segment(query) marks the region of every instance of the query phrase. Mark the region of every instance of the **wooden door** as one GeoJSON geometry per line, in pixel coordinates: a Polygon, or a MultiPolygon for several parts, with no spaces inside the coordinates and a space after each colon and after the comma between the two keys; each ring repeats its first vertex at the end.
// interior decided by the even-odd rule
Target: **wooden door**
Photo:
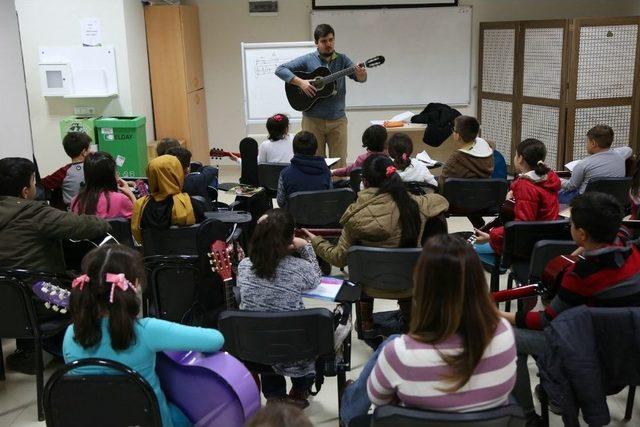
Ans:
{"type": "Polygon", "coordinates": [[[204,88],[204,83],[201,48],[198,11],[197,6],[180,6],[182,39],[184,56],[184,61],[186,84],[186,91],[187,93],[204,88]]]}
{"type": "Polygon", "coordinates": [[[201,89],[187,94],[188,114],[190,133],[187,143],[188,148],[191,150],[193,159],[201,162],[206,165],[210,164],[208,135],[207,124],[207,116],[205,94],[205,90],[201,89]]]}
{"type": "Polygon", "coordinates": [[[189,128],[187,118],[187,104],[185,86],[185,73],[180,10],[178,6],[154,6],[144,7],[149,63],[156,138],[172,137],[185,140],[188,136],[189,128]]]}

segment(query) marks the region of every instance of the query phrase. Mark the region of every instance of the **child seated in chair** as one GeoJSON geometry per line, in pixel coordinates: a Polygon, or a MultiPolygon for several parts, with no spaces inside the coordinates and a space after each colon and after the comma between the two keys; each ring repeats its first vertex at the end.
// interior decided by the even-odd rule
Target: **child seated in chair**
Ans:
{"type": "Polygon", "coordinates": [[[399,132],[391,136],[388,141],[388,149],[389,155],[394,161],[394,165],[400,178],[405,182],[413,182],[423,184],[427,184],[437,189],[437,182],[427,167],[425,163],[410,156],[413,152],[413,143],[411,139],[407,134],[399,132]]]}
{"type": "Polygon", "coordinates": [[[465,241],[453,235],[437,235],[428,240],[416,265],[414,277],[414,310],[407,334],[391,336],[380,345],[365,365],[357,380],[344,389],[340,414],[343,425],[371,425],[367,422],[348,424],[352,419],[366,414],[371,403],[376,405],[401,404],[408,407],[445,412],[462,412],[477,411],[507,405],[516,380],[516,354],[513,330],[507,321],[501,318],[490,296],[485,276],[478,257],[465,241]]]}
{"type": "Polygon", "coordinates": [[[601,307],[640,307],[640,279],[637,274],[640,269],[640,252],[635,241],[622,245],[616,244],[623,216],[622,208],[616,199],[611,195],[598,192],[588,192],[573,199],[571,203],[571,236],[579,248],[580,256],[573,265],[568,266],[553,299],[542,310],[520,311],[514,313],[502,312],[502,316],[515,326],[516,346],[518,355],[517,364],[517,373],[518,381],[514,390],[514,395],[531,423],[539,422],[540,418],[535,412],[531,391],[527,359],[528,355],[539,356],[544,352],[548,344],[543,331],[561,312],[582,305],[601,307]],[[626,286],[628,290],[607,296],[606,291],[619,286],[626,286]]]}
{"type": "Polygon", "coordinates": [[[84,161],[85,185],[77,196],[72,199],[70,206],[71,211],[78,214],[95,215],[102,218],[131,218],[133,205],[136,201],[136,197],[126,182],[116,175],[116,164],[112,156],[105,152],[97,152],[88,154],[84,161]]]}
{"type": "Polygon", "coordinates": [[[83,132],[69,132],[63,139],[63,147],[65,152],[71,159],[71,163],[65,165],[46,177],[42,178],[41,183],[44,188],[50,191],[61,190],[64,206],[68,207],[71,201],[79,192],[85,180],[84,175],[84,159],[89,153],[90,145],[92,141],[91,137],[83,132]]]}
{"type": "MultiPolygon", "coordinates": [[[[347,253],[350,246],[358,244],[371,247],[400,248],[420,247],[426,221],[447,211],[448,203],[445,198],[437,194],[411,195],[397,173],[391,158],[382,154],[375,154],[366,159],[363,166],[362,177],[365,189],[359,192],[357,200],[348,206],[340,221],[343,229],[336,245],[305,230],[318,256],[336,267],[344,267],[347,262],[347,253]]],[[[402,293],[366,288],[359,302],[361,325],[364,338],[375,338],[375,331],[373,327],[373,316],[374,298],[398,299],[402,317],[405,324],[409,323],[411,308],[411,290],[402,293]]]]}
{"type": "Polygon", "coordinates": [[[332,188],[331,175],[330,171],[323,157],[314,155],[317,149],[317,140],[313,133],[305,131],[301,131],[294,136],[293,145],[294,156],[291,160],[291,165],[283,169],[278,180],[277,197],[278,207],[285,207],[289,196],[296,192],[304,191],[327,190],[332,188]]]}
{"type": "Polygon", "coordinates": [[[151,195],[138,199],[134,205],[131,221],[132,233],[138,243],[142,243],[142,230],[148,228],[152,229],[165,230],[173,225],[186,226],[202,222],[204,218],[204,212],[199,203],[193,202],[190,196],[183,191],[184,176],[184,170],[180,162],[174,155],[163,155],[152,160],[147,167],[147,173],[151,195]]]}
{"type": "MultiPolygon", "coordinates": [[[[241,295],[240,310],[277,312],[301,310],[305,308],[302,298],[302,292],[313,289],[319,285],[321,273],[313,248],[306,240],[294,236],[294,221],[290,213],[281,209],[274,209],[269,211],[259,219],[253,234],[249,247],[249,257],[243,259],[238,266],[237,284],[241,295]]],[[[315,360],[305,360],[290,364],[281,364],[273,366],[274,374],[261,374],[262,390],[267,401],[285,400],[302,408],[309,405],[308,399],[315,376],[315,360]],[[287,396],[284,376],[291,377],[292,388],[287,396]]]]}
{"type": "Polygon", "coordinates": [[[292,140],[289,134],[289,120],[287,116],[283,114],[276,114],[267,119],[266,126],[268,133],[268,139],[262,142],[258,148],[258,163],[289,163],[294,155],[292,144],[292,140]]]}
{"type": "MultiPolygon", "coordinates": [[[[519,174],[511,185],[507,198],[514,201],[514,221],[545,221],[558,219],[559,207],[557,196],[560,186],[560,180],[556,173],[549,168],[544,162],[546,155],[546,148],[542,142],[536,139],[526,139],[518,144],[513,161],[514,166],[519,174]]],[[[494,265],[496,260],[496,254],[500,255],[503,251],[504,231],[504,225],[492,228],[488,233],[475,229],[476,237],[475,247],[483,262],[490,265],[494,265]]]]}
{"type": "Polygon", "coordinates": [[[357,168],[361,168],[367,158],[374,154],[386,153],[386,147],[387,133],[386,128],[380,125],[371,125],[362,133],[362,147],[367,149],[365,152],[361,154],[356,158],[355,162],[348,166],[341,168],[332,170],[330,174],[334,177],[349,177],[352,170],[357,168]]]}
{"type": "Polygon", "coordinates": [[[628,147],[611,148],[614,138],[614,133],[612,128],[607,125],[596,125],[587,132],[586,141],[586,151],[588,156],[577,163],[572,171],[570,180],[562,180],[562,188],[559,194],[559,199],[560,203],[567,204],[576,196],[584,192],[590,180],[597,178],[616,178],[625,176],[625,160],[632,155],[632,149],[628,147]]]}
{"type": "Polygon", "coordinates": [[[177,157],[183,168],[185,175],[183,191],[191,196],[198,196],[203,197],[206,201],[211,201],[211,197],[208,190],[208,187],[218,188],[218,168],[208,165],[202,166],[198,172],[191,172],[191,162],[192,154],[188,149],[181,147],[173,147],[167,151],[167,154],[177,157]]]}
{"type": "MultiPolygon", "coordinates": [[[[155,369],[157,352],[168,350],[189,350],[214,353],[222,348],[224,341],[222,334],[216,330],[188,326],[153,318],[137,318],[141,308],[140,297],[144,283],[144,267],[140,254],[124,245],[106,245],[90,251],[83,260],[83,274],[73,281],[70,302],[73,324],[68,327],[63,341],[63,353],[66,364],[84,358],[99,358],[113,360],[132,368],[148,382],[156,396],[162,419],[162,425],[166,427],[191,425],[185,415],[174,405],[167,401],[155,369]]],[[[92,367],[89,373],[82,368],[72,371],[79,374],[95,374],[108,373],[108,368],[103,371],[92,367]]]]}

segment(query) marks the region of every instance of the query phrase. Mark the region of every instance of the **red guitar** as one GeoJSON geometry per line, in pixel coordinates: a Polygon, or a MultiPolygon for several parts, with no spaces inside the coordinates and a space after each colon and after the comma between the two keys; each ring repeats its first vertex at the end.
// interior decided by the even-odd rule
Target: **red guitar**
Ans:
{"type": "Polygon", "coordinates": [[[497,303],[540,295],[543,301],[549,301],[554,297],[561,282],[568,268],[576,263],[578,259],[585,259],[581,256],[567,255],[561,255],[550,260],[543,272],[542,277],[539,283],[495,292],[492,293],[493,300],[497,303]]]}
{"type": "Polygon", "coordinates": [[[223,150],[219,148],[211,148],[209,154],[211,158],[231,157],[232,155],[238,158],[241,158],[241,154],[237,152],[231,152],[223,150]]]}
{"type": "Polygon", "coordinates": [[[215,240],[210,246],[210,251],[208,254],[213,272],[217,273],[223,282],[225,301],[225,309],[236,309],[236,302],[233,291],[234,285],[234,274],[231,254],[235,255],[234,263],[238,263],[244,257],[244,253],[239,245],[227,243],[221,240],[215,240]]]}

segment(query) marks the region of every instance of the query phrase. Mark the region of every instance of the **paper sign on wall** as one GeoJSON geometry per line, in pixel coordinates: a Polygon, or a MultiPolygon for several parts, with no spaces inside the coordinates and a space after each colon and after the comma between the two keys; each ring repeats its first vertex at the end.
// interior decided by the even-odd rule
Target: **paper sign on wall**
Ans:
{"type": "Polygon", "coordinates": [[[101,46],[102,43],[101,28],[100,20],[97,18],[82,18],[81,21],[81,40],[83,46],[101,46]]]}

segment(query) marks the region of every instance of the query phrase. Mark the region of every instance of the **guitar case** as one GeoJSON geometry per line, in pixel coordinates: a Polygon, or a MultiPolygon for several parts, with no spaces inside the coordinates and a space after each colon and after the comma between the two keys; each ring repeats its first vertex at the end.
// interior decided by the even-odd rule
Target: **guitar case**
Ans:
{"type": "Polygon", "coordinates": [[[242,427],[260,408],[260,396],[258,388],[251,374],[241,362],[225,352],[210,354],[188,351],[166,351],[158,353],[157,358],[156,371],[160,379],[162,388],[168,400],[180,408],[195,427],[242,427]]]}

